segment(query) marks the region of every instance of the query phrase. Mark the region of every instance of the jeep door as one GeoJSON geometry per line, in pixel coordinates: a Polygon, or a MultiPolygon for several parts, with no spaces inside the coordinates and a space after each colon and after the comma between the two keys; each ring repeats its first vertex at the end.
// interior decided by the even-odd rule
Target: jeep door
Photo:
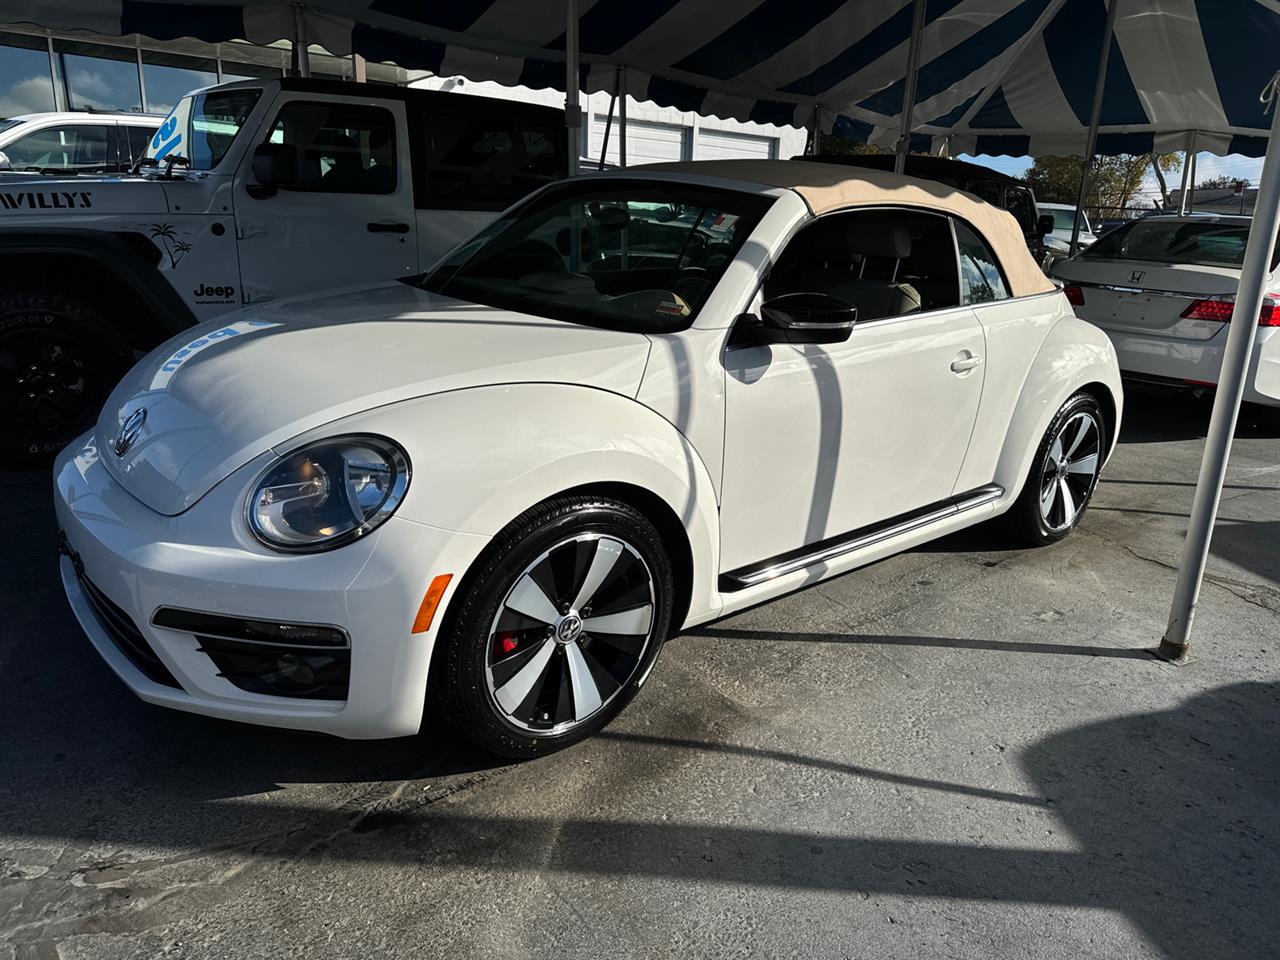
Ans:
{"type": "Polygon", "coordinates": [[[290,146],[296,156],[296,178],[272,191],[257,190],[251,150],[237,172],[235,205],[244,301],[255,303],[331,287],[396,278],[417,272],[416,232],[404,103],[398,101],[284,92],[269,113],[256,142],[290,146]]]}
{"type": "Polygon", "coordinates": [[[722,570],[740,568],[931,505],[952,496],[967,452],[983,389],[985,336],[974,311],[960,299],[956,249],[949,220],[945,216],[905,209],[883,209],[829,214],[799,230],[775,262],[764,285],[762,298],[805,292],[828,293],[857,307],[857,322],[846,342],[827,345],[734,346],[732,333],[726,353],[726,420],[722,502],[722,570]]]}

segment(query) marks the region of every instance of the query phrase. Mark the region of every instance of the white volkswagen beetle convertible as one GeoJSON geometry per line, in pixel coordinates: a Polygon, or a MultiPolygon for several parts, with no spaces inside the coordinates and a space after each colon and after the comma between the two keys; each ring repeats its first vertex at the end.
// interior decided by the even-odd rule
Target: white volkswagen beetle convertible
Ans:
{"type": "Polygon", "coordinates": [[[150,703],[226,718],[369,739],[415,733],[429,704],[484,747],[512,757],[540,753],[584,738],[614,718],[648,678],[665,636],[999,515],[1021,539],[1043,544],[1064,537],[1080,519],[1117,434],[1122,397],[1115,355],[1106,335],[1080,320],[1031,259],[1014,219],[969,195],[909,177],[792,161],[724,161],[656,166],[561,182],[531,196],[414,283],[390,282],[253,308],[184,333],[139,363],[113,393],[96,427],[65,450],[55,467],[65,593],[94,646],[131,689],[150,703]]]}

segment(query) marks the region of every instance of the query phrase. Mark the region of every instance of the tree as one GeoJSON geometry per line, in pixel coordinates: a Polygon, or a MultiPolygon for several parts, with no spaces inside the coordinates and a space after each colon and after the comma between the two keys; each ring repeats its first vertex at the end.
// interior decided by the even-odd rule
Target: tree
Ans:
{"type": "MultiPolygon", "coordinates": [[[[1170,169],[1178,163],[1177,154],[1144,154],[1140,155],[1097,156],[1092,161],[1085,205],[1088,209],[1115,209],[1129,206],[1142,183],[1148,166],[1153,165],[1162,172],[1170,169]]],[[[1074,204],[1078,195],[1081,164],[1080,157],[1038,157],[1024,175],[1039,201],[1074,204]]],[[[1167,189],[1161,185],[1162,195],[1167,196],[1167,189]]]]}
{"type": "Polygon", "coordinates": [[[1224,175],[1214,177],[1199,181],[1195,185],[1197,189],[1234,189],[1238,187],[1242,190],[1251,185],[1249,178],[1238,178],[1224,175]]]}

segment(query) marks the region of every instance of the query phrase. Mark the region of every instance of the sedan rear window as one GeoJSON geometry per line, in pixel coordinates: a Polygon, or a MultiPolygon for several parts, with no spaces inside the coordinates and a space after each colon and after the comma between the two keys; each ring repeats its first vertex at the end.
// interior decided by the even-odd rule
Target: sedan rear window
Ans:
{"type": "Polygon", "coordinates": [[[548,318],[645,333],[673,332],[687,328],[772,200],[753,194],[674,183],[609,178],[568,184],[545,191],[504,215],[471,241],[458,248],[425,279],[424,288],[459,299],[548,318]]]}
{"type": "Polygon", "coordinates": [[[1097,241],[1080,256],[1085,259],[1137,260],[1150,262],[1241,267],[1247,240],[1249,225],[1242,222],[1137,220],[1118,228],[1097,241]]]}

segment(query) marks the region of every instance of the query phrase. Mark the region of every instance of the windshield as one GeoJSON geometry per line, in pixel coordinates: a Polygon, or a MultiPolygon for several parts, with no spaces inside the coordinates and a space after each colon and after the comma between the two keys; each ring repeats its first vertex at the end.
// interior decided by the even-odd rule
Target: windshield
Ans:
{"type": "Polygon", "coordinates": [[[1082,256],[1089,259],[1137,260],[1161,263],[1240,267],[1243,261],[1249,224],[1241,222],[1228,223],[1206,220],[1197,222],[1138,220],[1124,225],[1104,236],[1090,247],[1082,256]]]}
{"type": "MultiPolygon", "coordinates": [[[[1069,232],[1073,230],[1073,211],[1069,209],[1051,209],[1041,208],[1042,214],[1050,214],[1053,218],[1055,231],[1069,232]]],[[[1081,231],[1088,233],[1091,229],[1087,219],[1082,213],[1079,218],[1081,231]]]]}
{"type": "Polygon", "coordinates": [[[658,333],[687,329],[746,238],[773,200],[756,195],[676,183],[608,178],[575,182],[547,190],[508,213],[450,255],[425,279],[424,288],[460,299],[544,317],[609,328],[658,333]]]}
{"type": "Polygon", "coordinates": [[[260,88],[214,90],[184,96],[149,141],[146,153],[147,158],[163,163],[173,156],[187,160],[187,167],[192,170],[210,170],[217,166],[230,148],[245,121],[261,95],[260,88]]]}

